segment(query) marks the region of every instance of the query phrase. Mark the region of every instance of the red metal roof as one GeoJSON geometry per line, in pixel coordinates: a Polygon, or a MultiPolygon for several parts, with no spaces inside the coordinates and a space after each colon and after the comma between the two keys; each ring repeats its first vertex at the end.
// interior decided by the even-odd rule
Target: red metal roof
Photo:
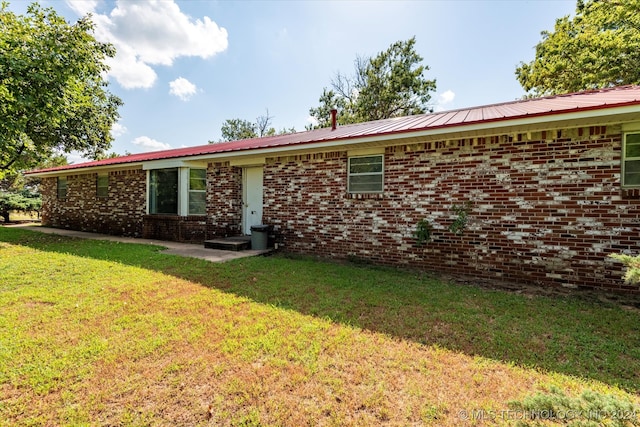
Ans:
{"type": "Polygon", "coordinates": [[[156,160],[190,157],[209,154],[243,152],[253,150],[309,144],[406,133],[452,127],[462,127],[473,124],[503,121],[525,118],[554,115],[635,105],[640,105],[640,85],[631,85],[612,88],[510,102],[428,114],[394,118],[357,124],[340,126],[335,130],[328,128],[290,134],[167,150],[143,153],[29,172],[38,173],[134,163],[156,160]]]}

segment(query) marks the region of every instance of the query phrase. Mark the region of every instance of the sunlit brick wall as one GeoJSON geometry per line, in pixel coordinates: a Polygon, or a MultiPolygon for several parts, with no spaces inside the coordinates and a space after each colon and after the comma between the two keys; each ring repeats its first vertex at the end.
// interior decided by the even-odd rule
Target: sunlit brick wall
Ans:
{"type": "Polygon", "coordinates": [[[458,140],[429,142],[385,148],[384,194],[353,196],[347,194],[347,153],[341,152],[268,159],[264,175],[264,222],[275,226],[278,242],[285,250],[329,257],[360,259],[382,264],[403,265],[473,277],[551,285],[598,287],[636,292],[637,287],[625,286],[621,278],[623,267],[607,255],[617,252],[639,253],[640,201],[635,194],[620,189],[620,161],[621,131],[619,125],[518,134],[458,140]],[[455,217],[452,206],[471,202],[468,227],[461,236],[447,230],[455,217]],[[418,221],[426,218],[434,225],[433,241],[417,248],[413,235],[418,221]]]}
{"type": "Polygon", "coordinates": [[[146,174],[142,169],[134,170],[115,171],[109,172],[109,180],[108,197],[102,198],[97,196],[97,173],[79,174],[77,172],[66,175],[68,188],[66,199],[57,199],[57,178],[43,178],[41,186],[43,198],[42,225],[77,230],[129,236],[141,236],[143,215],[145,214],[146,174]]]}

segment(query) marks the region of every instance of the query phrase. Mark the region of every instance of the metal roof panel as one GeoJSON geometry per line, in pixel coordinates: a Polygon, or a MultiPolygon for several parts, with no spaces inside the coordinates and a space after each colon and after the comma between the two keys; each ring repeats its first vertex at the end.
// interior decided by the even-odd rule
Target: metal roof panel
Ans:
{"type": "Polygon", "coordinates": [[[466,125],[519,119],[528,117],[547,116],[582,111],[602,109],[632,105],[640,105],[640,85],[635,85],[625,86],[509,102],[469,108],[411,116],[340,126],[334,130],[327,128],[276,136],[210,144],[198,146],[143,153],[34,171],[28,173],[40,173],[136,163],[175,158],[183,158],[222,153],[239,153],[253,150],[292,146],[301,146],[308,144],[415,132],[443,128],[462,128],[466,125]]]}

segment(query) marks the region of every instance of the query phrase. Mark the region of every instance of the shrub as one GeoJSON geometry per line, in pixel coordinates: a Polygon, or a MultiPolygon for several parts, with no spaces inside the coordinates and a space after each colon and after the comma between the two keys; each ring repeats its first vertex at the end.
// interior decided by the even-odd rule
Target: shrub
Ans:
{"type": "Polygon", "coordinates": [[[417,223],[416,230],[414,233],[414,237],[416,238],[416,246],[421,246],[431,241],[432,239],[431,235],[432,233],[433,227],[429,220],[425,219],[422,219],[417,223]]]}
{"type": "Polygon", "coordinates": [[[625,282],[635,284],[640,283],[640,256],[633,256],[622,254],[611,254],[610,257],[616,259],[620,261],[627,266],[627,270],[624,277],[625,282]]]}

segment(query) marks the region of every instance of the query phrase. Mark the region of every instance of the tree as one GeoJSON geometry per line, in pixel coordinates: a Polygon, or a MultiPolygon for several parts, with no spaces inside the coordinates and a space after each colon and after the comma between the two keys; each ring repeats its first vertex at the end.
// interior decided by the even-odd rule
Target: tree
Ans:
{"type": "MultiPolygon", "coordinates": [[[[222,138],[219,142],[240,140],[285,134],[296,132],[294,126],[288,129],[284,128],[278,132],[275,128],[271,127],[273,116],[270,116],[267,108],[266,115],[257,117],[255,122],[251,122],[247,120],[239,119],[226,119],[221,128],[222,138]]],[[[209,141],[209,143],[214,143],[214,141],[209,141]]]]}
{"type": "Polygon", "coordinates": [[[430,92],[435,90],[437,81],[425,79],[424,73],[430,68],[420,63],[424,60],[415,50],[415,37],[405,41],[395,42],[386,50],[371,58],[358,56],[354,62],[355,72],[351,77],[338,72],[331,82],[332,89],[324,88],[319,100],[320,105],[309,110],[310,115],[318,122],[317,128],[330,126],[330,110],[338,109],[338,122],[342,124],[355,123],[423,113],[432,111],[429,102],[431,98],[430,92]]]}
{"type": "MultiPolygon", "coordinates": [[[[25,212],[40,212],[42,203],[41,196],[39,191],[40,179],[30,176],[25,176],[21,171],[14,171],[6,172],[0,181],[0,216],[4,218],[5,223],[10,221],[10,214],[12,211],[25,212]]],[[[60,166],[68,164],[66,157],[61,155],[57,155],[39,162],[35,167],[41,169],[60,166]]]]}
{"type": "Polygon", "coordinates": [[[8,3],[2,2],[0,9],[0,175],[10,171],[31,168],[41,160],[51,157],[55,153],[77,151],[89,157],[95,157],[109,147],[112,140],[110,129],[119,116],[117,109],[123,102],[106,90],[108,83],[104,78],[108,68],[103,61],[108,57],[114,57],[115,51],[111,45],[96,41],[93,35],[93,23],[88,15],[71,26],[51,8],[42,8],[37,4],[29,5],[26,16],[18,16],[8,10],[8,3]]]}
{"type": "Polygon", "coordinates": [[[230,141],[257,138],[258,136],[255,123],[246,120],[238,119],[226,119],[221,128],[222,137],[222,141],[230,141]]]}
{"type": "Polygon", "coordinates": [[[32,192],[28,190],[24,190],[20,192],[6,192],[0,191],[0,215],[7,224],[10,220],[10,214],[12,211],[27,212],[40,212],[42,202],[41,199],[40,194],[32,192]]]}
{"type": "Polygon", "coordinates": [[[542,40],[536,47],[535,59],[528,63],[521,62],[515,72],[518,80],[522,86],[530,95],[539,96],[640,83],[640,4],[640,0],[610,0],[606,1],[590,0],[586,1],[578,0],[574,19],[567,16],[557,19],[553,32],[542,31],[542,40]]]}
{"type": "MultiPolygon", "coordinates": [[[[30,176],[26,176],[20,171],[13,170],[15,171],[6,172],[0,180],[0,192],[8,192],[19,193],[25,190],[35,193],[39,193],[38,189],[40,182],[40,178],[30,176]]],[[[34,167],[36,169],[43,169],[61,166],[69,164],[66,157],[62,155],[56,155],[38,162],[34,167]]]]}

